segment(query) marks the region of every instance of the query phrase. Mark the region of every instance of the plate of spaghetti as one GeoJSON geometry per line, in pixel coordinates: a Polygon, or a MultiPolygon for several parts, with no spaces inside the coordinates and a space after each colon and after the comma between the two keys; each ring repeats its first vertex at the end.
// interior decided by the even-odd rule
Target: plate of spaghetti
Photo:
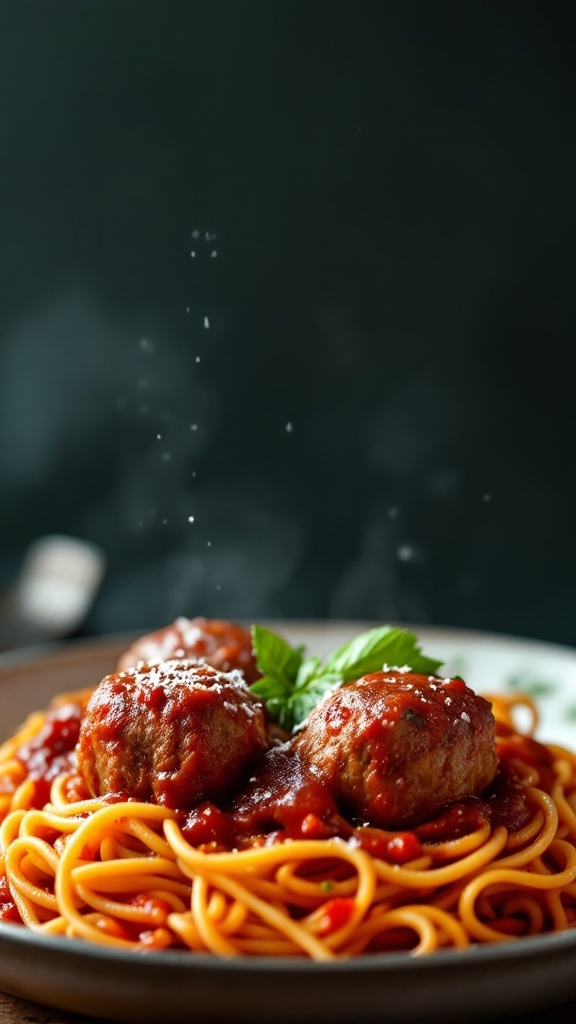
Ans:
{"type": "Polygon", "coordinates": [[[459,630],[338,622],[289,622],[241,625],[196,616],[139,637],[110,637],[12,656],[0,661],[0,989],[61,1009],[137,1024],[199,1020],[337,1022],[390,1020],[419,1021],[495,1018],[558,1004],[576,997],[576,651],[548,643],[459,630]]]}

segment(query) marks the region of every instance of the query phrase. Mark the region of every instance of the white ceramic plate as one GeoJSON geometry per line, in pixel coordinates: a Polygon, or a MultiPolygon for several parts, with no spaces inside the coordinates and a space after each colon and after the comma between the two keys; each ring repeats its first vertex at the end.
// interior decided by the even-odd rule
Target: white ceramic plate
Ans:
{"type": "MultiPolygon", "coordinates": [[[[276,1024],[353,1024],[392,1021],[420,1022],[500,1019],[576,999],[576,931],[457,951],[446,951],[429,958],[411,958],[405,955],[374,955],[335,964],[263,960],[223,961],[182,952],[136,954],[98,948],[79,941],[40,937],[15,925],[0,924],[0,990],[60,1009],[136,1024],[184,1024],[192,1020],[208,1024],[255,1024],[273,1019],[276,1024]]],[[[425,652],[445,660],[444,674],[460,674],[479,692],[496,692],[518,687],[536,696],[541,712],[540,738],[576,747],[576,650],[546,643],[457,630],[414,627],[425,652]]],[[[56,649],[0,659],[0,740],[9,735],[29,711],[42,707],[57,692],[95,684],[111,669],[131,638],[114,638],[69,644],[56,649]]],[[[368,623],[290,623],[271,623],[293,641],[305,644],[309,651],[324,655],[372,624],[368,623]]]]}

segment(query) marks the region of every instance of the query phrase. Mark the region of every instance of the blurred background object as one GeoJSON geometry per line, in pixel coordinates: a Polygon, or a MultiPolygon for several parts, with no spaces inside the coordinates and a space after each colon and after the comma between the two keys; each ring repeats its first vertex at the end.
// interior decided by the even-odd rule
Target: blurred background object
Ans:
{"type": "Polygon", "coordinates": [[[37,539],[27,550],[20,572],[10,588],[0,599],[0,651],[64,638],[80,629],[93,603],[105,573],[105,558],[102,551],[94,545],[72,537],[54,535],[37,539]]]}
{"type": "Polygon", "coordinates": [[[0,358],[0,586],[7,590],[33,540],[51,532],[85,538],[104,552],[108,572],[80,632],[91,634],[158,627],[180,614],[228,617],[352,617],[473,627],[576,643],[574,593],[576,496],[575,339],[575,4],[558,0],[455,3],[443,0],[230,0],[0,0],[1,189],[0,358]]]}

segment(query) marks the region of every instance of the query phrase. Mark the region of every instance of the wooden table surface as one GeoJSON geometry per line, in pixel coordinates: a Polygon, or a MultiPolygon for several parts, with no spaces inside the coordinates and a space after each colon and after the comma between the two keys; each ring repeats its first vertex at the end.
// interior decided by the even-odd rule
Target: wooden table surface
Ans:
{"type": "MultiPolygon", "coordinates": [[[[104,1024],[102,1019],[56,1010],[0,993],[0,1024],[104,1024]]],[[[525,1015],[491,1022],[493,1024],[576,1024],[576,1000],[567,1004],[525,1015]]]]}

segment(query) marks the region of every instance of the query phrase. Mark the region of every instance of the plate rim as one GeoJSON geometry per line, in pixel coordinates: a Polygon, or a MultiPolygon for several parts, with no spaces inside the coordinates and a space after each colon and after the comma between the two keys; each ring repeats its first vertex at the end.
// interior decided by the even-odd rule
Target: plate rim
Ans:
{"type": "MultiPolygon", "coordinates": [[[[326,628],[336,631],[373,628],[378,626],[387,625],[408,629],[419,638],[421,633],[432,634],[441,640],[443,635],[452,640],[461,640],[465,642],[484,642],[527,647],[544,651],[548,650],[576,657],[576,645],[531,636],[478,628],[408,621],[393,621],[385,623],[378,619],[256,617],[252,619],[235,618],[231,621],[247,627],[255,621],[269,628],[287,628],[291,630],[301,628],[307,631],[326,628]]],[[[150,627],[76,637],[63,640],[55,640],[0,652],[0,670],[19,666],[24,663],[41,661],[59,654],[72,658],[74,654],[80,654],[90,649],[131,643],[136,639],[164,627],[150,627]]]]}
{"type": "MultiPolygon", "coordinates": [[[[244,985],[257,976],[268,984],[290,985],[290,979],[299,979],[323,992],[337,976],[349,980],[355,993],[363,982],[368,987],[364,1002],[358,996],[358,1013],[364,1008],[368,1020],[375,1020],[373,987],[381,982],[383,999],[387,992],[398,1001],[398,985],[414,979],[417,988],[448,982],[458,984],[466,977],[475,988],[487,971],[515,976],[527,969],[541,980],[542,992],[533,1001],[543,1009],[576,999],[576,974],[568,973],[576,953],[576,929],[518,938],[499,943],[475,944],[465,949],[441,949],[431,956],[413,956],[408,953],[374,953],[355,958],[318,963],[304,958],[239,957],[228,959],[182,950],[142,951],[117,949],[78,939],[44,935],[9,922],[0,922],[0,990],[24,999],[31,998],[50,1007],[84,1014],[94,1012],[106,1016],[104,1002],[92,1011],[84,1005],[72,1006],[52,997],[48,1000],[46,987],[27,995],[17,978],[7,976],[1,961],[27,959],[31,964],[53,963],[58,976],[65,979],[76,972],[97,998],[95,976],[110,967],[111,974],[124,976],[128,985],[138,985],[147,964],[153,977],[159,973],[181,984],[185,993],[207,999],[210,986],[219,980],[244,985]],[[561,996],[555,999],[554,965],[561,964],[561,996]]],[[[142,635],[141,631],[85,637],[42,645],[0,655],[0,698],[2,691],[2,675],[41,670],[42,664],[63,661],[70,667],[96,655],[118,654],[123,645],[142,635]]],[[[563,654],[576,665],[576,648],[534,638],[456,627],[400,623],[420,635],[456,643],[521,648],[526,652],[563,654]]],[[[375,621],[339,619],[268,619],[266,625],[306,631],[307,635],[328,628],[333,632],[357,630],[379,624],[375,621]]],[[[502,1012],[513,1016],[531,1009],[523,995],[517,1004],[508,1003],[502,1012]]],[[[492,995],[483,1013],[498,1017],[490,1007],[495,1002],[492,995]]],[[[139,1021],[141,1017],[123,1013],[119,1019],[139,1021]]],[[[409,1008],[418,997],[409,998],[406,1020],[412,1021],[409,1008]]],[[[205,1009],[207,1024],[216,1017],[205,1009]]],[[[181,1009],[176,996],[177,1020],[181,1009]]],[[[225,996],[214,998],[220,1006],[225,996]]],[[[419,1015],[418,1024],[429,1017],[419,1015]]]]}
{"type": "Polygon", "coordinates": [[[495,943],[473,944],[465,949],[441,949],[429,956],[413,956],[409,953],[371,953],[356,957],[326,961],[280,957],[269,958],[260,956],[226,958],[185,950],[139,951],[99,945],[91,941],[57,935],[43,935],[17,924],[0,921],[0,946],[3,935],[13,942],[70,954],[75,958],[86,960],[96,959],[122,964],[149,963],[159,966],[164,964],[173,968],[193,968],[215,972],[235,970],[252,972],[264,970],[290,974],[303,970],[315,974],[381,972],[426,970],[441,964],[448,970],[472,962],[487,965],[493,961],[514,960],[522,953],[521,959],[532,959],[544,953],[552,955],[556,950],[576,950],[576,929],[522,937],[495,943]]]}

